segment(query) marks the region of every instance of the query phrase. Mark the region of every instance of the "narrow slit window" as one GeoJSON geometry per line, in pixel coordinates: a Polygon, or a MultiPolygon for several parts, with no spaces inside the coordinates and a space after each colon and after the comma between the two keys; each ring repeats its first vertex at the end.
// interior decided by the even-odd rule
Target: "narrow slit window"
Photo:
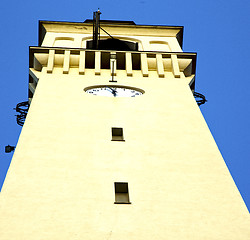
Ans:
{"type": "Polygon", "coordinates": [[[115,202],[113,203],[118,204],[130,204],[129,197],[128,187],[128,183],[124,182],[116,182],[114,183],[115,189],[115,202]]]}
{"type": "Polygon", "coordinates": [[[123,128],[112,127],[111,131],[112,133],[112,141],[125,141],[124,139],[123,132],[123,128]]]}

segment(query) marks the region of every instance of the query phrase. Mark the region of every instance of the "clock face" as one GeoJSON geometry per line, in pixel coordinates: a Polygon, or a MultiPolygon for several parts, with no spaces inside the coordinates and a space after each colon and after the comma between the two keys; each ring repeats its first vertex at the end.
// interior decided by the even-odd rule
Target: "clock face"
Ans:
{"type": "Polygon", "coordinates": [[[103,85],[101,86],[95,86],[84,88],[85,92],[90,94],[99,96],[116,97],[134,97],[142,95],[144,92],[143,90],[136,88],[129,87],[125,86],[113,85],[103,85]]]}

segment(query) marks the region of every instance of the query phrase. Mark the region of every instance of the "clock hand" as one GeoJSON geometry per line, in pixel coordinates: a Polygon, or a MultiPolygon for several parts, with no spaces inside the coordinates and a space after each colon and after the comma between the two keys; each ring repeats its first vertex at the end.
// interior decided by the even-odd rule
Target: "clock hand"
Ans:
{"type": "Polygon", "coordinates": [[[116,90],[112,89],[112,88],[107,86],[106,88],[107,88],[111,90],[113,95],[116,96],[117,92],[116,90]]]}
{"type": "Polygon", "coordinates": [[[107,87],[106,86],[106,90],[107,90],[112,94],[113,94],[113,90],[107,87]]]}

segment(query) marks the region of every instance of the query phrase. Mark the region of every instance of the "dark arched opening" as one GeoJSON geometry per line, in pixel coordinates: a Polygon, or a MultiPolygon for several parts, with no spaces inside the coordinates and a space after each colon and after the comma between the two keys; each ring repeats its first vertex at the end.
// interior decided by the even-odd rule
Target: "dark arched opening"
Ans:
{"type": "MultiPolygon", "coordinates": [[[[109,50],[126,51],[138,51],[138,43],[133,42],[129,41],[126,41],[113,38],[109,38],[104,40],[99,40],[98,46],[99,44],[98,50],[109,50]]],[[[94,47],[93,40],[89,40],[91,41],[87,41],[87,49],[94,49],[94,47]]]]}

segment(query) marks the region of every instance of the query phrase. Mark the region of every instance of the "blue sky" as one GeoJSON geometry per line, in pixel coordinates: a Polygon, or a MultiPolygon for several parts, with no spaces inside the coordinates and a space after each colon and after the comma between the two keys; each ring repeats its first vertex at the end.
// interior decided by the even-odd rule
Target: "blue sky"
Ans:
{"type": "Polygon", "coordinates": [[[205,105],[201,106],[201,110],[240,192],[249,210],[250,208],[250,119],[249,97],[250,87],[250,78],[248,72],[250,68],[250,47],[248,42],[250,35],[249,27],[250,23],[250,2],[246,0],[211,1],[191,0],[177,0],[173,1],[163,0],[150,1],[146,0],[109,1],[105,0],[90,1],[76,0],[67,1],[63,0],[11,1],[4,0],[1,4],[0,11],[0,21],[1,31],[0,44],[1,48],[0,67],[1,113],[0,146],[0,186],[2,186],[6,173],[12,157],[12,153],[4,154],[4,145],[16,145],[21,129],[16,123],[14,108],[18,102],[27,101],[28,77],[28,46],[38,46],[38,21],[43,20],[80,22],[92,17],[92,12],[100,8],[102,14],[100,19],[119,20],[133,20],[136,24],[184,26],[184,37],[183,52],[197,52],[196,91],[205,95],[208,101],[205,105]]]}

